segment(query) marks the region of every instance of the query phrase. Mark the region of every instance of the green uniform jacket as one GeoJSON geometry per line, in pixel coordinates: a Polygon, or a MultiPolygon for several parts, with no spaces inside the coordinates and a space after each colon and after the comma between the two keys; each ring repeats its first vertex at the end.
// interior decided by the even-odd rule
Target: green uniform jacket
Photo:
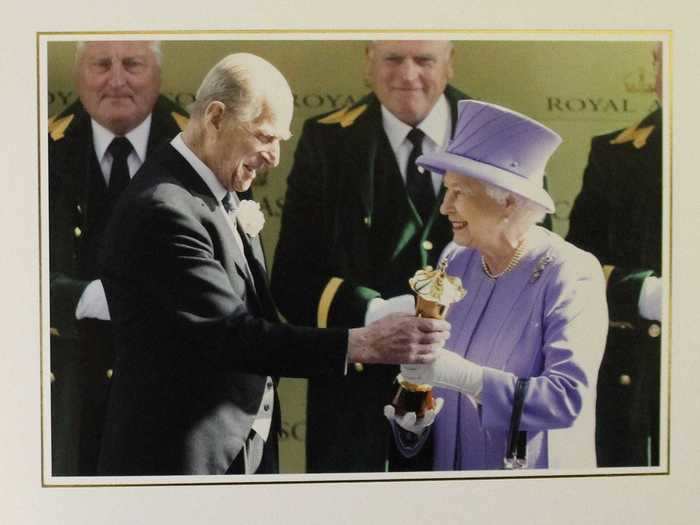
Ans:
{"type": "MultiPolygon", "coordinates": [[[[75,312],[77,304],[86,286],[98,276],[97,260],[104,228],[109,218],[109,211],[105,205],[106,187],[94,150],[90,117],[80,102],[76,101],[49,122],[49,244],[52,395],[53,475],[94,474],[97,456],[97,440],[101,431],[103,406],[110,380],[113,357],[110,323],[94,320],[75,321],[75,312]]],[[[176,135],[187,121],[186,112],[161,95],[154,106],[147,148],[148,153],[176,135]]]]}
{"type": "Polygon", "coordinates": [[[650,275],[661,276],[662,202],[661,109],[657,109],[634,127],[593,138],[588,164],[584,173],[582,190],[574,203],[567,240],[597,256],[608,278],[607,297],[609,305],[610,327],[606,349],[598,379],[596,446],[599,466],[630,466],[659,465],[659,434],[660,324],[643,319],[639,316],[638,302],[643,280],[650,275]]]}

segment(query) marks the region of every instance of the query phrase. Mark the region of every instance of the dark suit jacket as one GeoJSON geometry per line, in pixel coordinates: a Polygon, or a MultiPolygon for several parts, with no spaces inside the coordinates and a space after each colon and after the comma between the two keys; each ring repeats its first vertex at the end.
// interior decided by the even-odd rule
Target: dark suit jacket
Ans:
{"type": "MultiPolygon", "coordinates": [[[[76,321],[75,310],[79,299],[88,283],[98,277],[97,258],[105,226],[111,213],[106,185],[94,151],[90,116],[77,100],[50,122],[48,147],[49,157],[49,253],[50,277],[51,369],[55,379],[52,385],[52,466],[54,475],[95,474],[100,435],[104,417],[104,409],[114,357],[110,323],[91,319],[76,321]]],[[[161,95],[153,109],[147,148],[148,154],[178,133],[187,118],[184,111],[161,95]]]]}
{"type": "Polygon", "coordinates": [[[657,109],[636,126],[593,138],[588,163],[583,176],[583,185],[572,210],[567,240],[596,255],[608,274],[607,296],[610,319],[610,330],[598,381],[597,424],[596,435],[599,466],[640,466],[658,463],[659,425],[660,324],[642,319],[639,314],[638,304],[642,283],[648,275],[661,276],[662,186],[661,109],[657,109]]]}
{"type": "Polygon", "coordinates": [[[224,474],[239,453],[259,407],[267,375],[303,376],[325,374],[343,376],[348,331],[336,329],[323,331],[280,324],[268,290],[259,241],[244,237],[254,282],[247,280],[243,257],[216,200],[198,174],[172,146],[167,145],[148,159],[117,206],[105,243],[103,279],[113,320],[117,356],[100,463],[101,474],[224,474]]]}
{"type": "MultiPolygon", "coordinates": [[[[272,290],[283,315],[291,322],[312,326],[362,327],[368,302],[379,295],[387,297],[410,292],[407,279],[427,263],[434,266],[442,248],[453,238],[449,222],[438,213],[443,191],[437,196],[432,217],[424,224],[410,202],[400,179],[400,172],[382,125],[381,106],[375,94],[369,94],[351,107],[306,121],[296,152],[294,164],[289,176],[280,233],[272,273],[272,290]],[[377,179],[391,177],[399,181],[398,186],[386,187],[383,199],[375,194],[378,190],[377,179]]],[[[311,380],[309,386],[306,442],[307,446],[307,470],[311,472],[383,471],[387,455],[388,427],[383,417],[383,406],[391,399],[392,383],[399,367],[373,365],[358,369],[353,367],[342,380],[331,382],[321,378],[311,380]]],[[[452,114],[452,123],[456,122],[457,100],[470,98],[449,86],[445,92],[452,114]]]]}

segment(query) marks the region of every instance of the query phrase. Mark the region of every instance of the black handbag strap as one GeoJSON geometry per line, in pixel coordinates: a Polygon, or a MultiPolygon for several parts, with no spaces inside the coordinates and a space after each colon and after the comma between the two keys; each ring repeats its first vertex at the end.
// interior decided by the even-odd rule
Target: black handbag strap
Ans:
{"type": "Polygon", "coordinates": [[[516,381],[514,396],[506,453],[504,460],[504,468],[509,469],[517,469],[527,466],[526,450],[527,438],[527,432],[519,430],[523,407],[529,384],[529,378],[520,378],[516,381]]]}

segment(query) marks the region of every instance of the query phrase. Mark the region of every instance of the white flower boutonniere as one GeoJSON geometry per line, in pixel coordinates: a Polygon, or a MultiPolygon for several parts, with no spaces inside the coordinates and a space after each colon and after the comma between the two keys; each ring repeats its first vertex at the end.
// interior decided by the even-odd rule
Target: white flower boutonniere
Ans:
{"type": "Polygon", "coordinates": [[[242,200],[239,205],[236,211],[236,220],[240,225],[243,231],[252,238],[256,237],[263,228],[265,221],[265,217],[260,208],[260,204],[251,200],[242,200]]]}

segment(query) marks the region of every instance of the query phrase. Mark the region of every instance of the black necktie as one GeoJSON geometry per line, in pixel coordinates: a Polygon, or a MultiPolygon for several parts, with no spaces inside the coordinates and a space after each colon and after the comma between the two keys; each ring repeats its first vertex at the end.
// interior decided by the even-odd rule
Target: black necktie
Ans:
{"type": "Polygon", "coordinates": [[[227,192],[225,196],[222,200],[222,204],[225,211],[229,214],[233,211],[232,199],[231,194],[230,192],[227,192]]]}
{"type": "Polygon", "coordinates": [[[110,177],[108,191],[111,200],[114,202],[130,182],[130,178],[127,159],[133,148],[129,140],[125,137],[115,137],[109,146],[108,150],[112,156],[112,165],[110,173],[110,177]]]}
{"type": "Polygon", "coordinates": [[[413,144],[413,148],[409,156],[406,171],[406,187],[409,196],[424,223],[428,220],[434,206],[435,198],[430,172],[418,168],[414,161],[422,154],[422,143],[424,134],[419,128],[413,128],[407,135],[408,140],[413,144]]]}

